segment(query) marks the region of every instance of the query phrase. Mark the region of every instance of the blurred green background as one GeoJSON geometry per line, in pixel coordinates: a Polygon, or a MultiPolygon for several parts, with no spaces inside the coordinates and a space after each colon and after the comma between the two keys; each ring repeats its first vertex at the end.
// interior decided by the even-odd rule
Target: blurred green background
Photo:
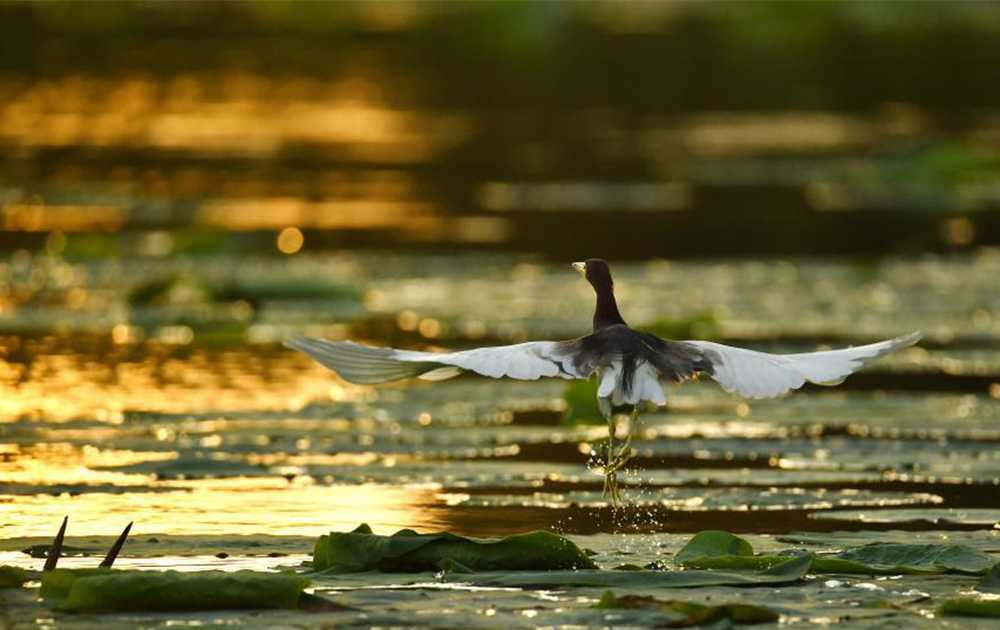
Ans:
{"type": "Polygon", "coordinates": [[[1000,4],[974,2],[3,2],[0,11],[0,247],[87,256],[227,251],[256,253],[351,248],[506,250],[537,253],[555,260],[595,255],[632,259],[791,254],[871,255],[959,249],[1000,242],[1000,4]],[[275,235],[291,227],[280,246],[275,235]]]}

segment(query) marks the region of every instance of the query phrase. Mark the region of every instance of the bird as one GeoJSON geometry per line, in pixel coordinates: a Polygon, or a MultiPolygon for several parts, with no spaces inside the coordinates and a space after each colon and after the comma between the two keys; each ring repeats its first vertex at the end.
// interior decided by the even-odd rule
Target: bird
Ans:
{"type": "Polygon", "coordinates": [[[631,457],[631,431],[620,448],[615,443],[617,426],[614,410],[631,408],[630,429],[635,427],[641,407],[658,408],[667,404],[662,382],[682,383],[703,375],[715,380],[724,390],[750,399],[773,398],[802,387],[806,383],[836,385],[874,359],[919,342],[920,331],[875,343],[835,350],[790,354],[774,354],[701,340],[669,340],[629,327],[618,309],[610,267],[606,261],[596,258],[571,264],[587,279],[596,294],[591,333],[574,339],[555,341],[537,341],[448,352],[433,352],[369,346],[351,341],[334,341],[300,336],[286,341],[285,346],[303,352],[350,383],[370,385],[411,378],[438,381],[469,372],[492,378],[534,380],[544,377],[597,380],[597,404],[608,425],[609,435],[603,462],[604,494],[616,507],[621,499],[616,477],[631,457]]]}

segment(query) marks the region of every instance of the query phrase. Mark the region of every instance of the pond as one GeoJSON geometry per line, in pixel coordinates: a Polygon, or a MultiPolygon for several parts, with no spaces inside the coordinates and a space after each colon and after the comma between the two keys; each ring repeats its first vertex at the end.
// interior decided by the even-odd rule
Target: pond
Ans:
{"type": "MultiPolygon", "coordinates": [[[[859,261],[832,259],[614,263],[622,310],[629,323],[668,335],[703,337],[780,352],[856,344],[922,329],[924,343],[882,360],[837,388],[812,388],[774,401],[743,401],[707,381],[667,387],[668,408],[642,416],[636,434],[637,459],[625,478],[626,506],[614,511],[601,497],[602,477],[587,462],[606,430],[584,414],[570,418],[566,381],[492,381],[466,376],[440,383],[405,382],[375,389],[347,384],[280,342],[300,333],[417,348],[450,348],[582,335],[589,329],[591,292],[569,266],[520,255],[303,253],[290,257],[225,255],[80,259],[18,252],[0,263],[0,387],[0,563],[38,569],[41,563],[20,550],[50,542],[64,515],[69,517],[65,566],[93,566],[128,521],[136,522],[117,567],[269,570],[308,562],[316,537],[367,523],[377,535],[403,529],[493,538],[542,528],[561,533],[590,551],[601,568],[669,560],[695,532],[720,529],[744,535],[759,552],[797,547],[829,552],[869,542],[959,543],[1000,554],[1000,345],[1000,295],[995,291],[1000,252],[984,248],[973,254],[859,261]]],[[[355,609],[327,618],[301,613],[132,614],[101,618],[101,625],[392,625],[423,623],[453,627],[580,626],[660,623],[664,619],[591,609],[603,588],[507,588],[441,583],[428,573],[423,587],[411,579],[316,580],[315,590],[355,609]]],[[[976,579],[951,575],[860,576],[814,577],[793,586],[630,590],[692,601],[741,601],[771,605],[787,624],[936,625],[940,599],[973,587],[976,579]]],[[[0,620],[88,627],[98,618],[57,613],[14,598],[0,620]]]]}

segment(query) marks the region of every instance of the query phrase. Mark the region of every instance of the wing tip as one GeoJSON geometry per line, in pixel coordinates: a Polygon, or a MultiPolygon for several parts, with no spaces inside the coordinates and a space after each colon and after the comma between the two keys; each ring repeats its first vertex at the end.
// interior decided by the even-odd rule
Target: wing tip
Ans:
{"type": "Polygon", "coordinates": [[[420,364],[405,362],[393,356],[391,349],[373,347],[349,341],[336,342],[318,338],[299,336],[283,340],[284,346],[305,354],[321,365],[334,372],[342,379],[348,382],[361,385],[373,385],[410,378],[420,375],[423,368],[420,364]]]}

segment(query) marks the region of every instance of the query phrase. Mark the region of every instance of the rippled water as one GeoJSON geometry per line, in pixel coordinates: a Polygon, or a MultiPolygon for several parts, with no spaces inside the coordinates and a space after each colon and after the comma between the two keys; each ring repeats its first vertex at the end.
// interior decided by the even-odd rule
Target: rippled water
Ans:
{"type": "Polygon", "coordinates": [[[0,320],[2,336],[0,465],[0,561],[38,568],[20,549],[49,540],[64,515],[70,515],[69,541],[98,556],[126,522],[136,521],[124,566],[272,567],[304,560],[315,536],[366,522],[381,534],[405,527],[488,537],[544,527],[567,533],[612,559],[647,560],[701,529],[720,529],[770,536],[812,531],[836,545],[836,530],[885,539],[915,536],[967,541],[993,550],[1000,505],[1000,351],[1000,298],[994,289],[1000,256],[988,250],[976,255],[858,264],[825,260],[615,264],[623,311],[634,325],[668,326],[770,349],[810,349],[828,343],[857,343],[922,328],[927,342],[883,361],[836,389],[811,389],[777,401],[742,401],[705,382],[668,388],[668,409],[643,416],[637,432],[635,469],[626,476],[628,507],[615,513],[600,497],[601,477],[587,467],[589,449],[604,436],[601,425],[566,424],[563,381],[497,382],[470,377],[435,384],[402,383],[376,389],[349,385],[277,342],[289,334],[306,333],[417,347],[454,347],[583,334],[589,326],[589,289],[567,266],[518,257],[338,255],[248,259],[146,259],[83,263],[18,254],[0,265],[7,292],[0,320]],[[288,294],[222,296],[204,288],[264,278],[299,286],[288,294]],[[142,284],[159,277],[183,278],[143,302],[135,297],[142,284]]]}
{"type": "MultiPolygon", "coordinates": [[[[813,3],[798,10],[766,3],[418,3],[92,3],[85,14],[58,3],[0,3],[6,54],[0,60],[0,564],[38,568],[43,560],[21,551],[49,543],[64,515],[70,518],[64,566],[94,566],[125,523],[136,522],[117,566],[184,570],[301,567],[318,535],[368,522],[379,534],[404,528],[491,537],[543,527],[564,533],[588,549],[603,569],[670,558],[694,531],[718,528],[746,534],[757,550],[836,550],[873,541],[961,543],[999,554],[1000,482],[1000,120],[995,73],[997,11],[989,4],[813,3]],[[635,426],[637,456],[623,480],[628,507],[613,511],[601,497],[602,479],[587,463],[606,430],[588,419],[565,382],[494,382],[474,377],[369,388],[346,384],[280,342],[297,333],[427,350],[578,336],[589,329],[592,293],[567,264],[590,254],[645,262],[612,262],[628,322],[669,337],[699,337],[775,351],[803,351],[925,331],[922,344],[886,358],[835,389],[811,388],[778,401],[743,401],[706,382],[668,388],[669,406],[635,426]]],[[[38,604],[35,589],[0,590],[0,628],[66,625],[81,628],[198,625],[508,628],[655,625],[664,618],[591,610],[600,589],[526,590],[444,584],[434,576],[366,575],[317,578],[314,590],[355,608],[350,612],[66,615],[38,604]]],[[[768,604],[791,626],[969,627],[934,613],[939,599],[973,588],[973,577],[819,576],[782,588],[650,591],[660,597],[768,604]]]]}

